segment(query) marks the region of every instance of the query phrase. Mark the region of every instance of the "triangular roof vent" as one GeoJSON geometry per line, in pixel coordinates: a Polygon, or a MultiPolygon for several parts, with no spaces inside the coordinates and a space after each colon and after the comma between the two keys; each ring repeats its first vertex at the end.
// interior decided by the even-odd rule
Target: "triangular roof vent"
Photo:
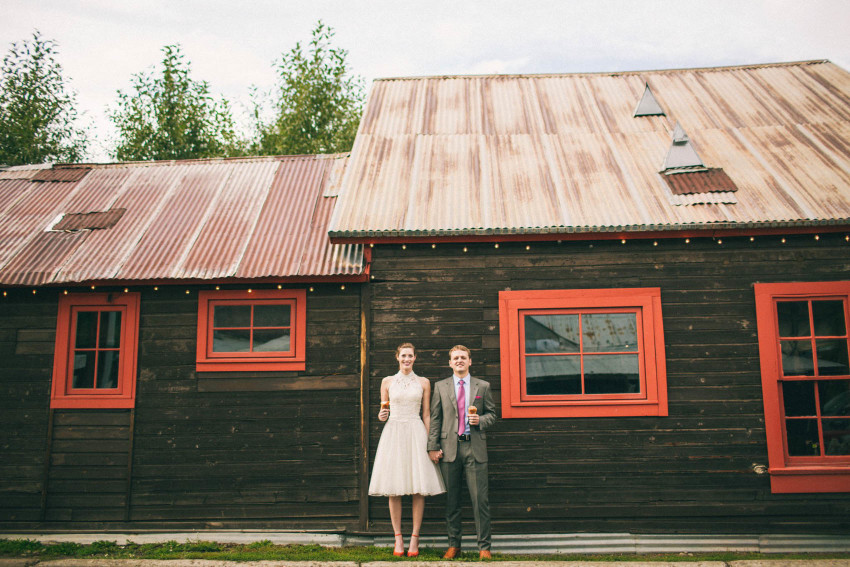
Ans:
{"type": "Polygon", "coordinates": [[[705,166],[693,147],[687,135],[681,126],[678,121],[674,130],[672,144],[664,161],[663,170],[666,171],[673,169],[690,168],[704,168],[705,166]]]}
{"type": "Polygon", "coordinates": [[[666,116],[664,111],[652,93],[648,83],[645,83],[645,90],[634,112],[634,117],[645,116],[666,116]]]}

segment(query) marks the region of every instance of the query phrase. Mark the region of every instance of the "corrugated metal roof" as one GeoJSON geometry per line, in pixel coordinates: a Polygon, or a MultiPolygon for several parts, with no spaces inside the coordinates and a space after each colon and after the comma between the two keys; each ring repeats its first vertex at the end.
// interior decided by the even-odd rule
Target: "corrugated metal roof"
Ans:
{"type": "Polygon", "coordinates": [[[715,168],[713,169],[704,169],[697,171],[684,171],[676,173],[663,174],[663,177],[674,195],[681,195],[698,193],[717,192],[736,192],[737,188],[729,177],[722,169],[715,168]]]}
{"type": "Polygon", "coordinates": [[[227,279],[360,277],[364,272],[363,245],[331,244],[327,236],[328,219],[338,198],[324,196],[328,183],[339,179],[348,159],[345,155],[303,156],[94,165],[89,170],[71,166],[17,168],[3,171],[10,176],[0,180],[0,283],[7,285],[40,285],[97,281],[223,280],[227,279]],[[117,221],[107,227],[78,225],[93,220],[117,221]],[[115,211],[123,209],[118,219],[115,211]]]}
{"type": "Polygon", "coordinates": [[[837,224],[850,222],[850,74],[830,62],[816,61],[755,66],[600,74],[440,77],[375,80],[329,227],[333,240],[472,235],[597,233],[623,231],[731,228],[785,225],[837,224]],[[661,172],[678,121],[706,167],[725,172],[738,191],[721,199],[672,200],[661,172]],[[634,117],[633,112],[647,85],[667,115],[634,117]]]}

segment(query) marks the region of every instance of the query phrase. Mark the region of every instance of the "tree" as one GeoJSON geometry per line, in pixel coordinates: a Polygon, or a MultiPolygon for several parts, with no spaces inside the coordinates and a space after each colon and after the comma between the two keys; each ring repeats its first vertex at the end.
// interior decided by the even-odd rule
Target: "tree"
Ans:
{"type": "Polygon", "coordinates": [[[239,155],[243,154],[242,145],[238,138],[229,103],[226,99],[213,100],[207,82],[193,80],[190,76],[190,64],[185,61],[178,44],[163,47],[162,73],[158,76],[143,72],[133,76],[131,93],[118,92],[117,108],[109,110],[109,117],[118,130],[118,138],[113,154],[118,161],[186,159],[239,155]]]}
{"type": "Polygon", "coordinates": [[[57,51],[55,41],[43,39],[38,30],[33,33],[32,39],[13,44],[3,60],[0,72],[0,164],[13,165],[43,163],[49,161],[79,161],[83,159],[87,143],[85,130],[77,127],[76,93],[68,88],[68,82],[63,76],[62,66],[56,60],[57,51]]]}
{"type": "Polygon", "coordinates": [[[306,154],[343,152],[351,149],[362,113],[364,90],[362,79],[349,75],[346,62],[347,50],[329,46],[335,32],[320,20],[312,33],[312,38],[306,54],[299,41],[288,54],[284,53],[276,66],[279,76],[277,89],[272,103],[276,117],[268,123],[263,120],[262,101],[254,100],[254,117],[257,136],[251,149],[258,154],[306,154]]]}

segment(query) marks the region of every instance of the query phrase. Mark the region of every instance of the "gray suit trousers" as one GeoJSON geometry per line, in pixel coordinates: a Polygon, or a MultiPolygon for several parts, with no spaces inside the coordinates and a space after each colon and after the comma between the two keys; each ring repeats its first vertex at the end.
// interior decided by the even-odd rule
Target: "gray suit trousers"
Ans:
{"type": "Polygon", "coordinates": [[[447,489],[446,496],[446,515],[449,545],[453,547],[461,547],[462,528],[461,511],[461,491],[465,476],[471,500],[478,537],[478,547],[482,550],[489,550],[491,546],[491,536],[488,485],[488,462],[477,462],[473,455],[471,441],[458,442],[458,451],[457,458],[451,462],[441,461],[440,468],[447,489]]]}

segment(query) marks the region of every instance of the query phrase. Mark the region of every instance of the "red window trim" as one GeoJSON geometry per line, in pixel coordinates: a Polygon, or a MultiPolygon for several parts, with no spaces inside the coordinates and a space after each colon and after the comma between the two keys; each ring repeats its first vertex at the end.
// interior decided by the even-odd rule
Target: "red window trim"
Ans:
{"type": "Polygon", "coordinates": [[[250,292],[246,290],[201,291],[199,295],[196,370],[200,372],[265,371],[293,371],[306,370],[306,289],[290,289],[288,290],[255,290],[250,292]],[[256,304],[291,304],[291,350],[286,354],[261,352],[247,353],[212,353],[213,322],[212,311],[215,305],[241,303],[256,304]]]}
{"type": "Polygon", "coordinates": [[[529,290],[503,291],[499,293],[500,336],[502,383],[502,413],[504,418],[590,417],[617,416],[667,416],[666,366],[661,309],[660,288],[619,288],[614,289],[564,290],[529,290]],[[521,324],[521,314],[532,313],[537,310],[551,313],[584,311],[601,312],[639,312],[641,386],[644,392],[638,397],[627,394],[600,394],[592,396],[526,396],[523,392],[523,364],[520,346],[523,335],[521,324]]]}
{"type": "Polygon", "coordinates": [[[118,293],[68,294],[59,298],[50,408],[74,408],[85,409],[96,408],[111,409],[135,407],[136,381],[138,346],[140,293],[134,292],[118,293]],[[71,383],[72,375],[74,349],[72,344],[75,335],[73,325],[76,313],[83,311],[93,311],[116,310],[116,306],[122,312],[120,358],[117,387],[113,389],[73,388],[71,383]]]}
{"type": "Polygon", "coordinates": [[[783,405],[780,399],[779,384],[781,376],[781,354],[779,346],[779,333],[775,305],[778,300],[792,300],[842,298],[850,306],[850,281],[810,282],[754,284],[761,372],[771,491],[775,493],[811,493],[850,492],[850,457],[803,458],[789,457],[786,452],[783,423],[783,405]]]}

